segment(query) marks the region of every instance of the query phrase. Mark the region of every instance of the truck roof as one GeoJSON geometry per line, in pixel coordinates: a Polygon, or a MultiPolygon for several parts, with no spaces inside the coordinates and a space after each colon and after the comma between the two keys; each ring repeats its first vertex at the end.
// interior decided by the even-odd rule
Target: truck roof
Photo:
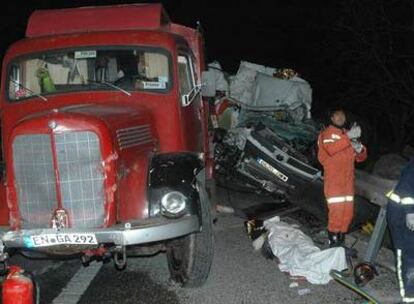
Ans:
{"type": "Polygon", "coordinates": [[[66,34],[109,31],[137,30],[167,30],[170,25],[170,20],[162,5],[158,4],[134,4],[109,6],[87,7],[53,10],[36,10],[30,17],[26,31],[26,37],[30,38],[55,35],[66,34]]]}
{"type": "Polygon", "coordinates": [[[11,57],[44,48],[49,48],[52,42],[55,47],[63,47],[79,43],[84,44],[85,40],[91,35],[99,40],[99,45],[105,42],[105,36],[110,43],[115,41],[119,44],[129,42],[125,34],[129,33],[130,41],[134,35],[141,35],[141,40],[147,35],[148,39],[154,42],[153,37],[158,34],[159,39],[169,36],[164,34],[170,34],[180,36],[187,42],[195,56],[196,70],[200,76],[204,68],[203,39],[201,33],[195,29],[171,22],[161,3],[155,4],[134,4],[76,8],[52,10],[38,10],[32,13],[29,19],[25,39],[15,43],[10,47],[4,59],[5,64],[11,57]],[[147,34],[152,31],[151,36],[147,34]],[[59,40],[55,40],[58,36],[59,40]]]}

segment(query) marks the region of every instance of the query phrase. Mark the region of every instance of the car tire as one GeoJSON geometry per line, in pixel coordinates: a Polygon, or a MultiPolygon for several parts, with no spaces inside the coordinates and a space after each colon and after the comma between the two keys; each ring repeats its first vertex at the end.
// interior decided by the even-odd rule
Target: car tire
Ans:
{"type": "Polygon", "coordinates": [[[207,280],[210,270],[213,258],[213,234],[211,212],[211,206],[206,191],[203,187],[198,187],[199,191],[202,227],[201,231],[172,241],[167,249],[167,258],[171,279],[184,287],[192,288],[201,286],[207,280]]]}

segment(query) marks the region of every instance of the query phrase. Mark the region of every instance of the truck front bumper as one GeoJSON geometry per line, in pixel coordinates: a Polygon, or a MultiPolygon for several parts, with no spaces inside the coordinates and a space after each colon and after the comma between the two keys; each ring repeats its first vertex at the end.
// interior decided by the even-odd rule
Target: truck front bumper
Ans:
{"type": "Polygon", "coordinates": [[[201,228],[199,217],[195,215],[188,215],[178,219],[155,218],[137,221],[132,221],[127,223],[115,225],[108,228],[78,229],[74,228],[55,230],[57,229],[26,229],[14,231],[7,231],[2,235],[1,240],[6,248],[18,248],[36,250],[31,244],[30,240],[32,236],[38,236],[54,234],[75,233],[93,233],[96,237],[98,244],[113,244],[119,246],[137,245],[167,240],[172,239],[190,234],[194,232],[199,232],[201,228]]]}

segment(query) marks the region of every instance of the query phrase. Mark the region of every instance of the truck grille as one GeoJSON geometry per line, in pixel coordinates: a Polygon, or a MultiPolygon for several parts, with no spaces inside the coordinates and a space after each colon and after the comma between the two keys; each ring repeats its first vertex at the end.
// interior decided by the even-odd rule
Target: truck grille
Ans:
{"type": "Polygon", "coordinates": [[[56,187],[56,182],[53,165],[53,159],[50,139],[50,135],[22,135],[16,137],[13,144],[13,154],[15,182],[19,204],[21,222],[23,228],[40,228],[49,226],[52,211],[56,209],[57,204],[56,187]]]}
{"type": "MultiPolygon", "coordinates": [[[[98,137],[95,133],[87,131],[67,132],[55,135],[56,156],[59,172],[62,207],[68,212],[71,226],[76,228],[97,227],[102,226],[104,219],[104,175],[98,137]]],[[[54,170],[52,148],[50,135],[22,135],[15,138],[13,145],[13,152],[16,188],[17,188],[22,226],[28,228],[49,227],[53,211],[58,208],[56,192],[56,178],[54,170]]]]}
{"type": "Polygon", "coordinates": [[[55,138],[60,179],[60,186],[62,194],[62,204],[64,209],[68,211],[72,227],[96,227],[102,225],[104,218],[104,186],[103,188],[104,175],[98,137],[94,132],[71,132],[69,133],[56,134],[55,138]]]}

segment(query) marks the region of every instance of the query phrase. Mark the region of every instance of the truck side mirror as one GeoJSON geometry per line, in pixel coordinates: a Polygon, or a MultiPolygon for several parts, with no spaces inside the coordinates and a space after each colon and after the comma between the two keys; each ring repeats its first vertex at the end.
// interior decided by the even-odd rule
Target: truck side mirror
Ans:
{"type": "Polygon", "coordinates": [[[183,94],[181,97],[181,103],[183,107],[190,105],[195,98],[200,92],[200,89],[201,85],[197,85],[186,94],[183,94]]]}
{"type": "Polygon", "coordinates": [[[190,103],[189,95],[187,94],[185,94],[181,96],[181,103],[183,107],[185,107],[189,105],[190,103]]]}
{"type": "Polygon", "coordinates": [[[216,94],[216,86],[215,75],[213,71],[203,71],[202,74],[202,85],[201,90],[203,98],[204,97],[214,97],[216,94]]]}

